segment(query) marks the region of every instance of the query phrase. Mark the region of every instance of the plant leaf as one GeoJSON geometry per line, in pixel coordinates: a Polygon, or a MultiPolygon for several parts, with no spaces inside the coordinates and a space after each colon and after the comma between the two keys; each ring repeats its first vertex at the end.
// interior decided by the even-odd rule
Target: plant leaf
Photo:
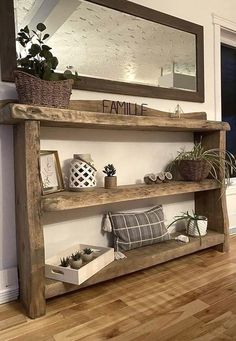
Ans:
{"type": "Polygon", "coordinates": [[[56,57],[52,57],[51,62],[52,66],[52,70],[53,68],[55,70],[58,64],[58,59],[56,57]]]}
{"type": "Polygon", "coordinates": [[[42,39],[43,40],[47,39],[50,35],[49,34],[45,34],[42,39]]]}
{"type": "Polygon", "coordinates": [[[39,23],[39,25],[38,23],[36,27],[37,29],[38,30],[41,32],[43,32],[46,28],[46,27],[43,23],[39,23]]]}
{"type": "Polygon", "coordinates": [[[50,49],[51,51],[51,47],[48,46],[44,44],[43,46],[42,44],[42,49],[45,50],[49,51],[50,49]]]}
{"type": "Polygon", "coordinates": [[[29,34],[29,29],[27,25],[26,25],[23,30],[25,33],[29,34]]]}
{"type": "Polygon", "coordinates": [[[31,48],[29,49],[29,53],[34,57],[38,54],[40,53],[41,49],[39,45],[37,44],[32,44],[31,48]]]}

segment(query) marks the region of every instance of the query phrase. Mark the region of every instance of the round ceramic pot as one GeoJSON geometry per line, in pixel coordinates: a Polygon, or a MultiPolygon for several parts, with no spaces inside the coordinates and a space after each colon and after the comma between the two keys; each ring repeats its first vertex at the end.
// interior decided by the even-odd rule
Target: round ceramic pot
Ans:
{"type": "Polygon", "coordinates": [[[103,179],[105,179],[104,187],[107,189],[108,189],[112,188],[117,187],[117,177],[115,176],[107,176],[103,179]]]}
{"type": "Polygon", "coordinates": [[[90,254],[82,254],[82,258],[84,262],[88,262],[92,260],[93,258],[93,252],[90,254]]]}
{"type": "Polygon", "coordinates": [[[93,164],[93,161],[90,154],[74,154],[74,157],[70,164],[69,186],[69,189],[73,191],[77,191],[94,188],[96,185],[96,179],[95,177],[96,173],[96,169],[93,164]]]}
{"type": "Polygon", "coordinates": [[[199,219],[197,220],[190,219],[188,230],[188,235],[195,237],[199,237],[199,233],[200,231],[200,236],[205,236],[207,233],[208,220],[207,219],[205,216],[199,216],[199,219]],[[197,228],[198,225],[198,229],[197,228]],[[199,231],[197,230],[199,229],[199,231]]]}
{"type": "Polygon", "coordinates": [[[72,260],[71,260],[70,264],[71,268],[75,269],[79,269],[82,265],[82,259],[76,261],[72,260]]]}

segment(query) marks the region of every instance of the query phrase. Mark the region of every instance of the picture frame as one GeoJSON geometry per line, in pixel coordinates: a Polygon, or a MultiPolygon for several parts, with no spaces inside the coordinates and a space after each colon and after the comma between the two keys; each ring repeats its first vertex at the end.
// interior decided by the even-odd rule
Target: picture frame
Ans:
{"type": "Polygon", "coordinates": [[[63,191],[64,189],[64,185],[61,168],[59,160],[58,152],[53,150],[41,150],[40,153],[40,172],[42,191],[42,195],[63,191]]]}

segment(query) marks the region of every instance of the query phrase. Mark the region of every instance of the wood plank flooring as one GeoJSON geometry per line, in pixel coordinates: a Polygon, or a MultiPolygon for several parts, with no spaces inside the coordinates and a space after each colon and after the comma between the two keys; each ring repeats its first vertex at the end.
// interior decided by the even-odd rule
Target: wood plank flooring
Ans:
{"type": "Polygon", "coordinates": [[[236,340],[236,236],[230,238],[231,251],[227,254],[219,253],[213,249],[207,250],[173,261],[111,281],[87,288],[75,293],[52,299],[47,301],[47,315],[36,320],[26,318],[19,302],[0,305],[0,341],[14,340],[21,341],[74,341],[78,340],[89,341],[113,340],[118,341],[160,341],[164,340],[185,341],[236,340]]]}

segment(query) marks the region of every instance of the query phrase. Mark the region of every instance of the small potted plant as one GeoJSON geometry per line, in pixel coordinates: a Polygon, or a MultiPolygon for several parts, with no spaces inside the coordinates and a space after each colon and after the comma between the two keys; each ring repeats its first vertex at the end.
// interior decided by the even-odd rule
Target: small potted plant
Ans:
{"type": "Polygon", "coordinates": [[[93,250],[90,248],[85,248],[84,250],[83,248],[82,257],[83,261],[88,262],[92,260],[93,258],[93,250]]]}
{"type": "Polygon", "coordinates": [[[68,267],[70,265],[70,261],[69,257],[64,257],[60,259],[60,263],[59,266],[64,267],[68,267]]]}
{"type": "Polygon", "coordinates": [[[105,166],[103,172],[104,173],[106,174],[105,179],[104,187],[107,189],[108,189],[112,188],[117,187],[117,177],[115,176],[116,172],[116,170],[113,164],[109,164],[105,166]]]}
{"type": "Polygon", "coordinates": [[[171,222],[167,228],[167,229],[173,224],[179,221],[185,221],[186,225],[186,234],[194,237],[200,237],[200,244],[201,242],[201,237],[206,235],[207,233],[208,220],[206,216],[199,215],[193,212],[192,215],[187,211],[188,212],[183,212],[182,215],[176,216],[174,218],[173,222],[171,222]]]}
{"type": "Polygon", "coordinates": [[[81,254],[78,250],[78,252],[72,254],[70,258],[70,264],[71,268],[75,269],[79,269],[82,265],[82,261],[81,254]]]}
{"type": "Polygon", "coordinates": [[[21,51],[17,59],[17,63],[18,69],[14,72],[16,88],[17,90],[20,103],[27,104],[46,106],[61,108],[68,108],[72,88],[73,80],[78,80],[78,74],[72,75],[71,71],[67,70],[61,75],[54,73],[58,65],[58,59],[52,54],[51,49],[45,42],[49,37],[49,33],[45,33],[46,27],[43,23],[39,23],[35,30],[30,31],[27,25],[18,32],[16,39],[21,46],[21,51]]]}
{"type": "Polygon", "coordinates": [[[192,150],[188,151],[183,150],[178,152],[178,156],[174,159],[169,168],[170,170],[174,166],[176,166],[180,174],[184,180],[189,181],[200,181],[206,179],[209,175],[216,180],[222,184],[225,182],[225,178],[221,179],[219,175],[221,173],[225,174],[226,179],[229,179],[232,172],[236,170],[236,161],[234,156],[230,152],[223,150],[217,149],[219,148],[205,150],[200,142],[195,144],[192,150]]]}

